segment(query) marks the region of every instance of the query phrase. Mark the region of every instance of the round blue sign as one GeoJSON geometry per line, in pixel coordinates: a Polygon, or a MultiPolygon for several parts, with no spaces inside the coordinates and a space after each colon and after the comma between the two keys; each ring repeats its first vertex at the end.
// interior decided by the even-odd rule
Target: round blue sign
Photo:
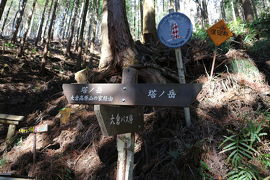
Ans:
{"type": "Polygon", "coordinates": [[[171,48],[175,48],[183,46],[190,39],[192,35],[192,24],[189,18],[184,14],[178,12],[174,12],[167,15],[168,16],[163,17],[158,26],[158,36],[161,42],[166,46],[171,48]]]}

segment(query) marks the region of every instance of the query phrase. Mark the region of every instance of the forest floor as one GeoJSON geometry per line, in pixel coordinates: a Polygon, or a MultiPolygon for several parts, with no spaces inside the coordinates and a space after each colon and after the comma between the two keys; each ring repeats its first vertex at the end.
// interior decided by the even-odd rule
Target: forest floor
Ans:
{"type": "MultiPolygon", "coordinates": [[[[69,105],[62,92],[62,83],[75,83],[74,77],[76,61],[76,57],[69,58],[64,55],[61,44],[54,42],[49,57],[49,61],[44,74],[39,74],[42,51],[29,44],[24,56],[17,57],[16,46],[2,39],[0,50],[0,113],[22,115],[27,118],[17,127],[29,127],[40,124],[48,124],[51,128],[48,133],[37,134],[37,164],[33,166],[33,134],[24,134],[16,133],[10,144],[6,145],[4,142],[7,131],[7,126],[1,126],[0,151],[0,173],[11,173],[28,176],[34,176],[38,179],[115,179],[117,163],[116,137],[106,137],[102,136],[92,105],[69,105]],[[71,108],[71,114],[68,122],[61,122],[61,111],[67,107],[71,108]]],[[[223,179],[231,168],[226,160],[226,156],[219,147],[220,143],[224,140],[223,136],[229,134],[228,129],[236,131],[244,127],[247,120],[261,121],[264,117],[258,112],[268,112],[270,107],[270,88],[268,84],[270,68],[267,60],[254,63],[256,70],[251,73],[232,73],[227,69],[234,59],[248,59],[253,60],[257,57],[250,57],[243,49],[231,49],[225,53],[218,52],[216,74],[210,81],[204,69],[210,69],[213,56],[213,52],[206,48],[204,42],[191,41],[189,45],[183,48],[184,60],[186,64],[187,81],[203,83],[203,89],[191,107],[192,125],[189,129],[185,126],[183,109],[179,108],[144,107],[144,131],[136,133],[134,179],[163,179],[201,179],[205,174],[217,179],[223,179]]],[[[155,63],[170,70],[177,76],[176,64],[173,50],[153,48],[137,43],[137,48],[141,53],[145,64],[155,63]]],[[[92,62],[93,68],[97,67],[99,56],[98,51],[85,57],[92,62]]],[[[270,131],[263,141],[265,145],[263,151],[270,154],[270,131]]],[[[261,168],[260,172],[266,176],[270,175],[269,171],[261,168]]],[[[149,66],[142,74],[153,69],[149,66]]],[[[171,78],[168,82],[176,82],[171,78]]]]}

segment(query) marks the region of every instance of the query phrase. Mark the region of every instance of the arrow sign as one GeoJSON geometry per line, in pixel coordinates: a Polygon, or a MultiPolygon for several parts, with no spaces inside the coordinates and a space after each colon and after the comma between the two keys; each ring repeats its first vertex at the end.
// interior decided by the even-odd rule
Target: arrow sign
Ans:
{"type": "Polygon", "coordinates": [[[154,106],[173,106],[186,107],[190,106],[195,99],[197,95],[202,89],[202,84],[63,84],[63,90],[66,97],[69,103],[74,104],[97,104],[120,105],[131,105],[154,106]]]}

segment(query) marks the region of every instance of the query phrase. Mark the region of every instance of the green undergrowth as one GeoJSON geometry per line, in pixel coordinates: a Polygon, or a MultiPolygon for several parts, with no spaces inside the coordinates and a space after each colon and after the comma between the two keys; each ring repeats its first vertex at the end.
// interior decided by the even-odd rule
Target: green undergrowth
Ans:
{"type": "Polygon", "coordinates": [[[269,136],[267,132],[269,132],[269,123],[270,115],[269,111],[262,112],[258,111],[254,116],[248,114],[243,118],[247,119],[243,128],[235,129],[228,129],[228,135],[224,136],[224,140],[220,145],[221,153],[225,153],[227,157],[227,162],[231,168],[227,175],[227,180],[249,180],[269,178],[269,174],[265,173],[270,171],[270,156],[268,151],[266,147],[268,143],[266,142],[269,140],[269,136]],[[259,117],[256,119],[251,119],[255,117],[259,117]]]}

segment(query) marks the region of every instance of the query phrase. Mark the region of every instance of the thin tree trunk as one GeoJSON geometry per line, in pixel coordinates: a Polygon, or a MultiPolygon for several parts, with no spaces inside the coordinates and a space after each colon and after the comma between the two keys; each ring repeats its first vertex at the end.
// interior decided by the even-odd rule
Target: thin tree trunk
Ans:
{"type": "Polygon", "coordinates": [[[30,26],[27,36],[29,39],[31,37],[32,29],[35,17],[35,14],[33,14],[31,20],[30,26]]]}
{"type": "Polygon", "coordinates": [[[71,46],[74,33],[75,28],[75,24],[78,8],[79,4],[79,0],[76,0],[75,3],[74,12],[71,23],[71,31],[67,45],[66,51],[66,55],[69,56],[71,55],[71,46]]]}
{"type": "Polygon", "coordinates": [[[233,16],[233,20],[236,21],[237,20],[236,17],[235,9],[233,0],[231,2],[232,12],[233,16]]]}
{"type": "Polygon", "coordinates": [[[78,51],[79,41],[79,36],[82,22],[82,18],[83,14],[84,10],[83,12],[85,5],[85,1],[83,1],[81,8],[80,14],[79,15],[79,19],[77,27],[76,39],[75,43],[76,41],[74,51],[78,51]]]}
{"type": "Polygon", "coordinates": [[[7,0],[1,0],[0,7],[0,20],[1,20],[3,12],[4,12],[4,9],[6,5],[7,0]]]}
{"type": "Polygon", "coordinates": [[[258,14],[255,1],[253,0],[251,0],[251,2],[254,13],[256,20],[258,18],[258,14]]]}
{"type": "Polygon", "coordinates": [[[66,18],[69,11],[70,10],[71,0],[70,1],[66,0],[66,5],[67,9],[64,11],[64,15],[60,24],[59,38],[62,40],[65,38],[63,36],[66,25],[65,21],[66,23],[66,18]]]}
{"type": "Polygon", "coordinates": [[[15,42],[16,42],[17,35],[19,31],[19,29],[22,19],[24,12],[26,6],[27,0],[22,0],[22,3],[19,10],[19,15],[17,19],[16,18],[15,27],[15,31],[13,33],[12,41],[15,42]]]}
{"type": "Polygon", "coordinates": [[[207,4],[206,0],[202,0],[202,15],[204,22],[205,26],[207,24],[209,24],[208,12],[207,8],[207,4]]]}
{"type": "Polygon", "coordinates": [[[131,65],[136,63],[136,58],[137,52],[135,49],[133,40],[131,36],[126,15],[126,9],[124,0],[103,0],[103,5],[102,28],[102,37],[101,56],[100,60],[99,69],[107,69],[123,71],[122,70],[123,67],[127,67],[131,65]]]}
{"type": "Polygon", "coordinates": [[[53,6],[53,4],[54,0],[51,0],[50,8],[48,13],[46,22],[45,27],[42,34],[42,38],[41,41],[43,45],[45,42],[45,40],[46,36],[45,38],[46,34],[47,28],[50,21],[51,13],[53,6]]]}
{"type": "Polygon", "coordinates": [[[75,2],[74,0],[73,3],[71,11],[68,22],[68,24],[67,24],[65,29],[63,35],[62,39],[66,39],[64,38],[69,37],[70,27],[72,18],[74,14],[74,10],[75,2]]]}
{"type": "Polygon", "coordinates": [[[143,34],[143,0],[140,0],[140,25],[141,29],[139,30],[141,30],[141,34],[143,34]]]}
{"type": "Polygon", "coordinates": [[[222,19],[226,19],[226,16],[224,4],[224,0],[221,0],[220,4],[221,16],[222,19]]]}
{"type": "Polygon", "coordinates": [[[244,13],[244,17],[247,22],[249,23],[253,22],[254,18],[254,13],[251,7],[252,7],[250,0],[243,0],[241,1],[244,13]]]}
{"type": "Polygon", "coordinates": [[[46,41],[43,53],[43,56],[41,64],[41,73],[44,73],[45,69],[45,66],[47,62],[47,56],[49,51],[49,47],[52,36],[52,29],[54,22],[54,21],[56,17],[56,11],[58,4],[59,0],[55,0],[54,2],[54,6],[53,11],[51,17],[51,19],[48,31],[47,38],[45,41],[46,41]]]}
{"type": "Polygon", "coordinates": [[[9,7],[5,16],[5,19],[4,19],[1,31],[1,35],[2,37],[3,33],[8,17],[10,12],[10,10],[13,4],[14,0],[12,0],[9,7]]]}
{"type": "Polygon", "coordinates": [[[81,67],[82,58],[83,42],[83,36],[85,25],[86,20],[87,12],[89,5],[89,0],[85,0],[85,3],[83,11],[83,15],[82,19],[81,28],[79,36],[79,48],[78,50],[79,58],[77,62],[77,68],[80,69],[81,67]]]}
{"type": "Polygon", "coordinates": [[[41,38],[43,26],[45,17],[45,14],[49,0],[46,0],[43,10],[41,19],[40,24],[38,30],[37,36],[35,41],[35,45],[36,47],[41,38]]]}
{"type": "Polygon", "coordinates": [[[31,24],[31,22],[35,8],[37,0],[34,0],[33,2],[31,14],[28,16],[27,23],[26,31],[24,33],[21,44],[19,50],[18,56],[22,56],[23,55],[24,47],[27,35],[29,31],[31,24]]]}
{"type": "Polygon", "coordinates": [[[152,0],[144,0],[143,7],[143,43],[149,43],[151,44],[156,42],[157,40],[156,24],[155,21],[155,12],[154,1],[152,0]]]}
{"type": "Polygon", "coordinates": [[[91,41],[92,25],[93,27],[92,23],[93,25],[93,18],[91,15],[90,20],[88,27],[87,36],[87,40],[85,48],[86,55],[88,53],[89,45],[91,42],[91,41]]]}
{"type": "Polygon", "coordinates": [[[175,10],[176,12],[180,12],[180,0],[175,0],[175,10]]]}

